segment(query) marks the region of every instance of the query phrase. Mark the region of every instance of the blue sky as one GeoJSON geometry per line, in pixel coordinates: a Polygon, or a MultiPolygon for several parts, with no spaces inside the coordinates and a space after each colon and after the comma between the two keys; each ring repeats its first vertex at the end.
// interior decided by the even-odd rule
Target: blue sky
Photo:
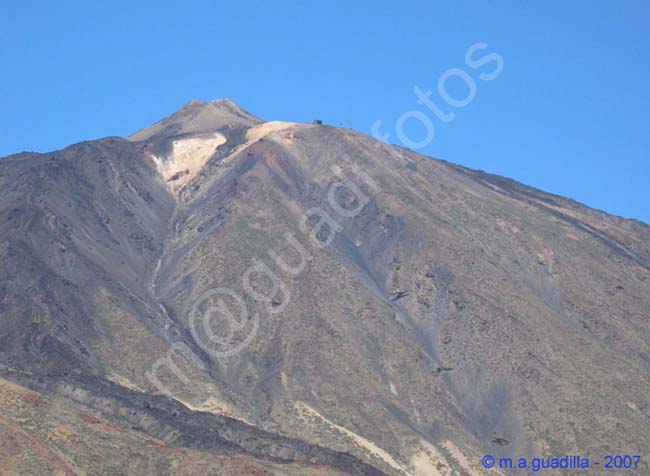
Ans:
{"type": "MultiPolygon", "coordinates": [[[[192,98],[205,100],[228,97],[264,119],[307,121],[317,118],[369,133],[378,119],[396,142],[395,124],[401,114],[415,110],[429,117],[434,128],[434,139],[418,152],[513,178],[617,215],[650,221],[650,34],[650,1],[420,1],[224,2],[210,1],[162,2],[0,1],[0,157],[23,150],[48,151],[76,142],[111,135],[124,136],[173,112],[192,98]],[[476,86],[476,97],[464,107],[452,107],[439,96],[438,81],[451,67],[465,71],[476,86]],[[491,53],[502,55],[504,68],[495,80],[483,81],[478,75],[493,72],[496,62],[472,69],[464,62],[467,49],[478,41],[488,44],[485,50],[475,52],[475,59],[491,53]],[[455,112],[454,120],[446,123],[438,119],[413,93],[413,86],[432,91],[431,99],[446,113],[455,112]]],[[[467,97],[468,86],[454,75],[445,82],[450,97],[467,97]]],[[[413,118],[404,123],[404,133],[416,140],[424,138],[427,130],[413,118]]]]}

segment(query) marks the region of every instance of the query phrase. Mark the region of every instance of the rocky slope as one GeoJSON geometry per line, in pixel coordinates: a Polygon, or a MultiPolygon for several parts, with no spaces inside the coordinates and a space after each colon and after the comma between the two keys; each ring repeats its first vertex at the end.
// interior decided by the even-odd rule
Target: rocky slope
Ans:
{"type": "MultiPolygon", "coordinates": [[[[0,160],[0,371],[7,378],[85,414],[125,428],[131,438],[150,438],[193,455],[239,455],[263,465],[319,465],[324,474],[479,475],[482,453],[513,457],[576,454],[598,456],[610,452],[647,455],[650,439],[650,226],[615,217],[499,177],[425,157],[349,130],[319,125],[263,121],[224,99],[208,103],[193,101],[171,116],[129,137],[85,142],[48,154],[18,154],[0,160]]],[[[137,474],[125,466],[120,474],[137,474]]],[[[99,437],[79,428],[91,440],[99,437]]]]}

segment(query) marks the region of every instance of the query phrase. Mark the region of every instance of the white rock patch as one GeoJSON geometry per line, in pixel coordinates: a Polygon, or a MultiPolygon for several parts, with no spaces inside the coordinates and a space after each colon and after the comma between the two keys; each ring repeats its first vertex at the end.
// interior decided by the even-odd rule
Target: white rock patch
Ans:
{"type": "Polygon", "coordinates": [[[411,472],[414,476],[452,476],[452,470],[444,457],[437,448],[425,440],[421,440],[419,449],[412,455],[411,460],[412,469],[411,472]]]}
{"type": "Polygon", "coordinates": [[[175,192],[179,190],[193,178],[214,154],[218,146],[224,144],[227,140],[225,136],[217,132],[188,138],[179,139],[172,142],[172,152],[166,157],[159,157],[154,155],[150,156],[156,165],[159,172],[171,190],[175,192]]]}
{"type": "Polygon", "coordinates": [[[379,447],[374,443],[355,433],[331,421],[322,415],[312,407],[301,401],[294,402],[294,409],[297,410],[299,416],[307,423],[309,416],[315,417],[323,422],[332,428],[337,430],[350,438],[361,447],[374,456],[380,459],[399,472],[403,474],[408,474],[405,468],[395,460],[391,454],[379,447]]]}
{"type": "Polygon", "coordinates": [[[290,122],[276,121],[270,121],[251,128],[246,133],[247,142],[250,144],[274,132],[285,131],[285,136],[280,136],[288,142],[292,142],[292,132],[306,126],[302,124],[290,122]]]}

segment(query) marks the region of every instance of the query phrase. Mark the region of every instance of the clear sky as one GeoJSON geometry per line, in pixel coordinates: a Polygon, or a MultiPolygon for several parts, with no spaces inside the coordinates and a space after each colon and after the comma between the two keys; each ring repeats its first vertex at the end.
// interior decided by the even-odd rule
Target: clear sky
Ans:
{"type": "Polygon", "coordinates": [[[404,122],[404,134],[415,142],[424,139],[428,131],[421,121],[424,114],[433,126],[434,138],[419,152],[506,176],[617,215],[650,221],[650,4],[647,0],[533,1],[335,1],[115,1],[111,2],[0,0],[0,157],[23,150],[48,151],[76,142],[111,135],[125,136],[173,112],[192,98],[204,100],[227,97],[264,119],[307,121],[317,118],[369,133],[375,121],[382,121],[381,131],[391,133],[390,141],[400,141],[395,131],[399,117],[411,117],[404,122]],[[496,60],[473,69],[464,58],[469,47],[479,42],[489,45],[473,52],[473,62],[495,52],[503,58],[503,71],[489,82],[479,77],[494,72],[496,60]],[[430,99],[444,114],[455,113],[454,119],[445,123],[424,104],[418,104],[413,87],[432,92],[430,99]],[[438,81],[451,69],[444,84],[452,101],[466,99],[475,85],[475,98],[462,108],[447,104],[438,89],[438,81]]]}

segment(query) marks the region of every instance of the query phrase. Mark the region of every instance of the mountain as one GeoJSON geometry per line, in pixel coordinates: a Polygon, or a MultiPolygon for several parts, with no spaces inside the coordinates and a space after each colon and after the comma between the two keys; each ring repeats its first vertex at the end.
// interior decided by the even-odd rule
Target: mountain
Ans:
{"type": "Polygon", "coordinates": [[[95,464],[89,474],[143,474],[145,470],[122,463],[124,447],[159,474],[240,474],[482,476],[481,456],[518,457],[577,455],[600,458],[609,453],[643,455],[638,474],[648,473],[650,436],[650,226],[616,217],[498,176],[433,159],[376,140],[352,130],[317,124],[262,121],[229,100],[208,102],[192,101],[175,113],[126,139],[113,137],[78,144],[48,154],[24,153],[0,159],[0,389],[9,414],[0,421],[10,445],[0,455],[0,465],[11,474],[30,474],[30,463],[43,474],[82,474],[95,464]],[[30,442],[25,458],[20,453],[21,440],[30,442]]]}

